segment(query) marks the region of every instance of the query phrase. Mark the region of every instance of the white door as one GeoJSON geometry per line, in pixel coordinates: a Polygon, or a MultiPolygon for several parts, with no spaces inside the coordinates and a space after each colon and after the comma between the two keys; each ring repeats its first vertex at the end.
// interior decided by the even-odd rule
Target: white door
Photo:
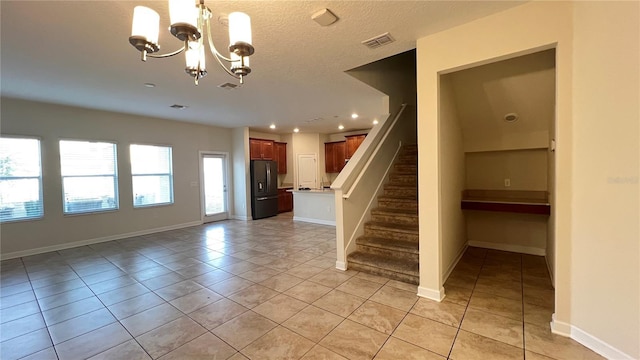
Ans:
{"type": "Polygon", "coordinates": [[[315,153],[310,155],[298,155],[298,188],[308,188],[313,189],[317,188],[316,182],[317,176],[317,163],[315,153]]]}
{"type": "Polygon", "coordinates": [[[200,160],[201,174],[202,217],[203,223],[228,219],[227,194],[227,154],[201,152],[201,162],[200,160]]]}

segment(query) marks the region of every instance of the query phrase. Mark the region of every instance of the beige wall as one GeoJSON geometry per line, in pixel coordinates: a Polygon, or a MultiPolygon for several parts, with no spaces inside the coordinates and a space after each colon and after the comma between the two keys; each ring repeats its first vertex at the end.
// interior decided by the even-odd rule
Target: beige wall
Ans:
{"type": "Polygon", "coordinates": [[[240,128],[234,128],[232,131],[233,153],[232,157],[233,161],[234,207],[233,218],[244,220],[251,220],[250,189],[249,154],[249,130],[246,126],[240,128]]]}
{"type": "Polygon", "coordinates": [[[231,153],[231,130],[227,129],[107,112],[2,98],[2,134],[35,136],[41,139],[43,174],[44,218],[40,220],[5,223],[1,226],[2,246],[2,255],[29,251],[37,249],[45,250],[71,246],[74,242],[113,238],[123,234],[138,233],[158,229],[197,224],[201,221],[199,174],[199,151],[204,150],[231,153]],[[119,209],[118,211],[81,215],[63,215],[62,190],[58,144],[59,139],[72,139],[117,142],[119,209]],[[171,145],[173,150],[174,200],[173,205],[133,209],[132,199],[131,174],[128,156],[130,143],[171,145]]]}
{"type": "Polygon", "coordinates": [[[573,180],[572,262],[571,277],[572,290],[570,323],[635,358],[640,358],[640,262],[639,201],[638,180],[640,159],[639,155],[640,45],[640,2],[579,2],[575,4],[574,27],[573,105],[574,109],[573,180]]]}
{"type": "MultiPolygon", "coordinates": [[[[437,154],[440,140],[437,135],[438,74],[550,47],[556,47],[556,130],[557,148],[555,154],[555,276],[556,294],[554,330],[565,333],[598,350],[619,357],[622,352],[633,358],[639,358],[639,297],[638,162],[638,69],[639,59],[638,2],[531,2],[418,40],[418,107],[420,227],[424,229],[438,229],[447,223],[441,219],[442,203],[438,199],[438,178],[428,175],[438,173],[440,160],[437,154]]],[[[439,258],[442,230],[420,232],[421,287],[439,289],[442,281],[439,258]]]]}
{"type": "MultiPolygon", "coordinates": [[[[292,136],[292,144],[293,166],[294,172],[293,183],[294,187],[298,186],[297,182],[298,166],[297,161],[298,155],[309,155],[313,154],[316,155],[317,163],[317,182],[316,187],[319,186],[320,177],[324,172],[324,162],[320,168],[320,156],[319,152],[320,146],[320,135],[317,133],[294,133],[292,136]]],[[[323,155],[324,157],[324,147],[323,149],[323,155]]]]}
{"type": "Polygon", "coordinates": [[[542,148],[537,150],[519,150],[465,153],[466,171],[466,189],[499,190],[526,190],[547,191],[547,150],[542,148]],[[506,188],[504,179],[509,179],[511,186],[506,188]]]}
{"type": "Polygon", "coordinates": [[[463,146],[463,134],[458,115],[452,84],[452,79],[450,75],[440,76],[439,128],[440,145],[439,149],[440,159],[440,199],[442,206],[442,216],[448,223],[441,228],[443,241],[442,246],[442,266],[441,273],[446,277],[453,269],[462,251],[466,248],[467,238],[467,230],[465,224],[465,217],[460,207],[461,197],[462,192],[465,188],[465,156],[463,146]]]}

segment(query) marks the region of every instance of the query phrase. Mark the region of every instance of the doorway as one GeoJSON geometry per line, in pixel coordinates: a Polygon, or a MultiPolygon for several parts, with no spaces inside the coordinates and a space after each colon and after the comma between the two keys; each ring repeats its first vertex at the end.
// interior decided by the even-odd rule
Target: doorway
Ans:
{"type": "Polygon", "coordinates": [[[200,152],[201,196],[201,211],[203,224],[204,223],[228,219],[228,190],[227,186],[228,162],[228,154],[224,153],[206,152],[200,152]]]}

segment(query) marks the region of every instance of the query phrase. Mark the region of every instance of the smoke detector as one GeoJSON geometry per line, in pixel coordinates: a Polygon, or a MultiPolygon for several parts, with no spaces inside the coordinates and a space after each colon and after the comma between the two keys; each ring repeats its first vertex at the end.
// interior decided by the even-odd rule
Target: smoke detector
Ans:
{"type": "Polygon", "coordinates": [[[519,115],[516,113],[509,113],[504,116],[504,120],[509,123],[511,123],[515,122],[519,119],[519,115]]]}
{"type": "Polygon", "coordinates": [[[330,10],[325,8],[325,9],[320,10],[312,14],[312,19],[320,25],[323,26],[328,26],[334,23],[338,20],[337,16],[330,11],[330,10]]]}
{"type": "Polygon", "coordinates": [[[391,36],[389,32],[382,34],[367,40],[361,42],[362,44],[371,49],[374,49],[391,43],[395,41],[395,39],[391,36]]]}

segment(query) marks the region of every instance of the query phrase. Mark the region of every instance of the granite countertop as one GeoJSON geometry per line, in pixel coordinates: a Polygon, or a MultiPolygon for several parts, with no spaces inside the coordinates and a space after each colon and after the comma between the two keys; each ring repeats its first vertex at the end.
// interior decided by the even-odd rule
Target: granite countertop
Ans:
{"type": "Polygon", "coordinates": [[[319,189],[301,190],[293,189],[292,192],[297,193],[316,193],[323,194],[321,193],[328,194],[333,194],[334,192],[334,190],[330,189],[319,189]]]}

